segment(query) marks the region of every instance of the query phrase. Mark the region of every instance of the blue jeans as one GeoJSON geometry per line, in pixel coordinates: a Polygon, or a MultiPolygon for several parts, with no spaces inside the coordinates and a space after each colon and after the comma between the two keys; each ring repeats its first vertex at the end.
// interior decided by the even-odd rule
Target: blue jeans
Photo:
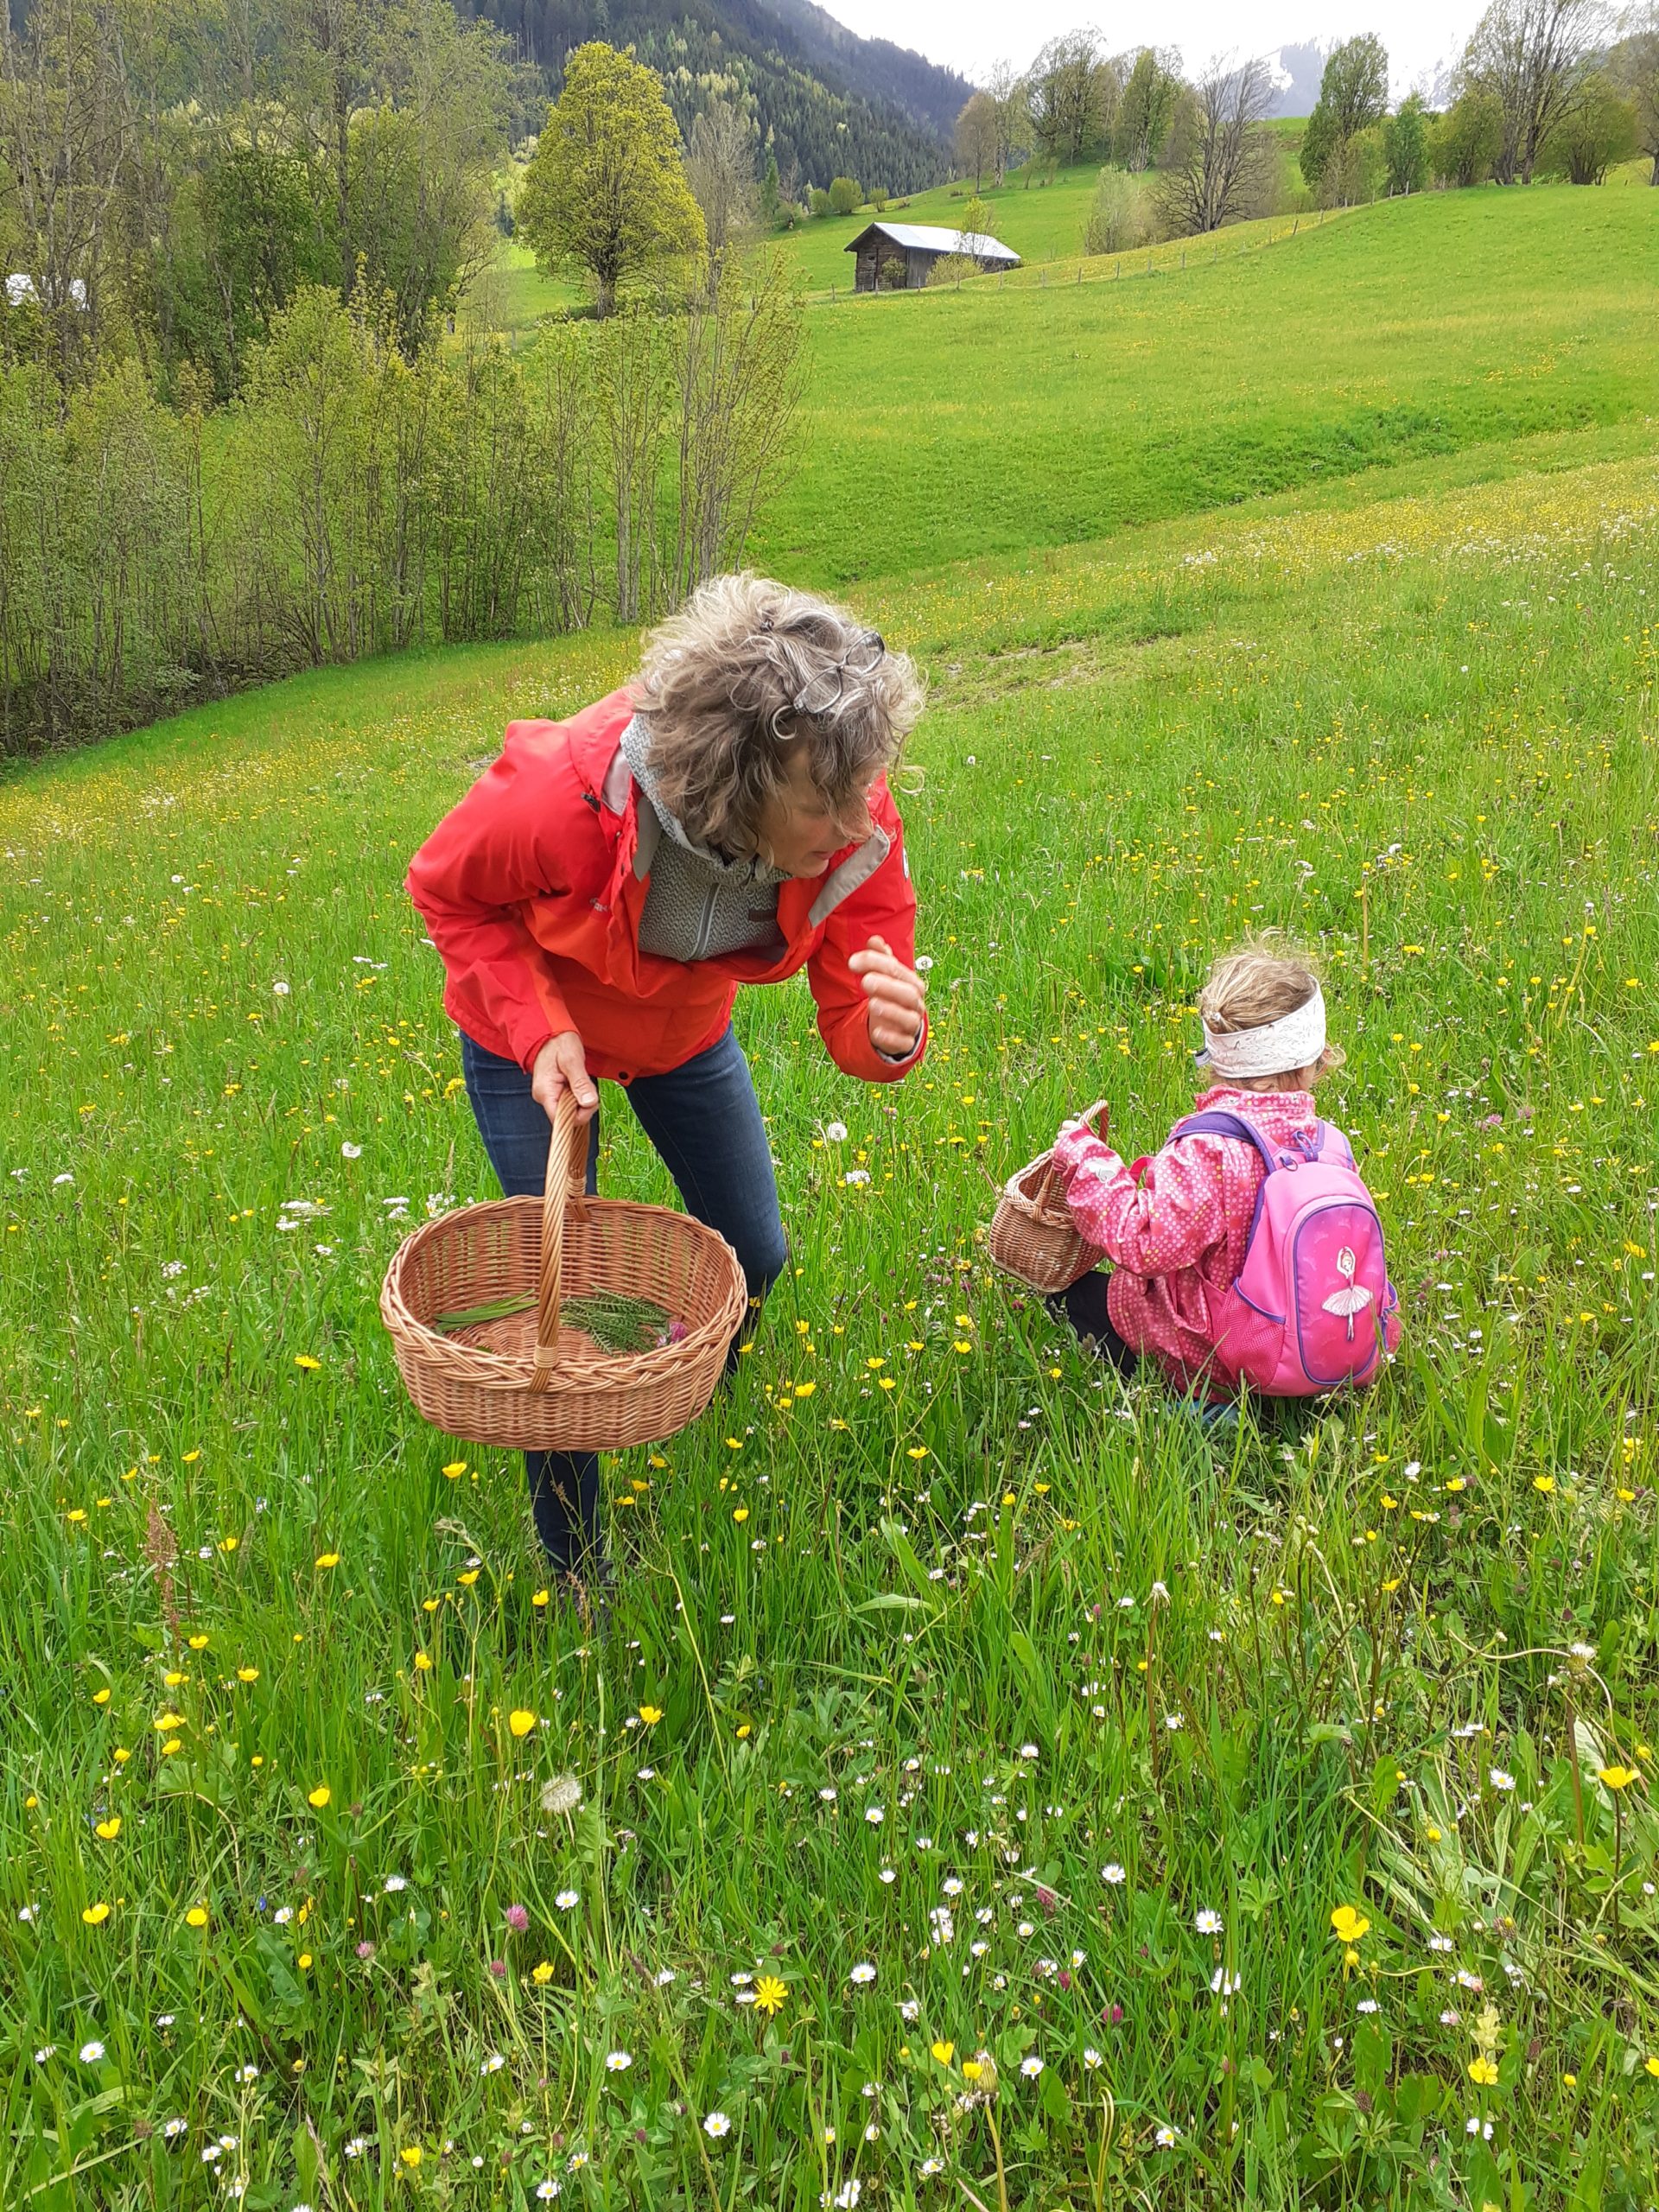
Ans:
{"type": "MultiPolygon", "coordinates": [[[[669,1073],[633,1078],[625,1092],[638,1120],[673,1179],[688,1211],[726,1237],[744,1268],[753,1311],[785,1265],[786,1249],[769,1146],[744,1053],[730,1027],[715,1045],[669,1073]]],[[[487,1052],[462,1033],[463,1074],[481,1138],[505,1195],[540,1195],[543,1190],[551,1131],[546,1114],[532,1096],[530,1077],[516,1063],[487,1052]]],[[[526,1452],[526,1475],[537,1532],[556,1571],[575,1571],[599,1543],[599,1488],[596,1455],[526,1452]]],[[[597,1193],[599,1119],[591,1127],[586,1182],[590,1193],[597,1193]]]]}

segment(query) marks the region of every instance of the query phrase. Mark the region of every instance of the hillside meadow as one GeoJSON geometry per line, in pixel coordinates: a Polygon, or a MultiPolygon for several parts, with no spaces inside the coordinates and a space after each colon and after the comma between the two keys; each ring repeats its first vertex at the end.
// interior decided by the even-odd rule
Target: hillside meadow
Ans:
{"type": "MultiPolygon", "coordinates": [[[[862,337],[871,372],[769,523],[765,558],[819,581],[885,563],[853,596],[888,640],[915,651],[931,687],[902,800],[920,906],[934,1040],[896,1090],[842,1078],[823,1056],[803,988],[739,1003],[775,1149],[794,1264],[732,1387],[702,1423],[603,1465],[617,1594],[607,1621],[571,1610],[543,1584],[510,1457],[423,1428],[404,1400],[375,1307],[399,1238],[429,1211],[490,1192],[435,964],[399,887],[407,855],[493,754],[510,715],[564,713],[625,677],[636,641],[611,632],[324,671],[0,781],[0,2202],[138,2207],[1612,2207],[1638,2212],[1659,2186],[1659,1532],[1655,1525],[1658,454],[1625,274],[1644,232],[1552,229],[1556,196],[1537,194],[1534,290],[1515,233],[1377,209],[1374,251],[1419,240],[1404,302],[1351,256],[1372,213],[1138,293],[1139,353],[1102,343],[1100,425],[1135,421],[1121,507],[1075,497],[1114,449],[1030,387],[1062,318],[1105,315],[1104,289],[1008,289],[999,327],[1028,499],[1019,526],[976,473],[973,413],[902,416],[934,376],[1003,356],[967,294],[827,311],[822,329],[862,337]],[[1389,1232],[1407,1335],[1365,1399],[1199,1428],[1150,1380],[1122,1382],[1082,1356],[983,1252],[995,1187],[1103,1093],[1130,1150],[1151,1148],[1192,1097],[1193,994],[1210,957],[1264,926],[1319,945],[1347,1060],[1323,1095],[1353,1136],[1389,1232]],[[1344,442],[1333,427],[1411,403],[1440,435],[1344,442]],[[1214,353],[1181,337],[1184,303],[1211,287],[1214,353]],[[888,308],[958,315],[950,346],[888,308]],[[1247,385],[1243,324],[1272,276],[1247,385]]],[[[602,1178],[612,1191],[670,1197],[619,1096],[607,1092],[602,1178]]]]}

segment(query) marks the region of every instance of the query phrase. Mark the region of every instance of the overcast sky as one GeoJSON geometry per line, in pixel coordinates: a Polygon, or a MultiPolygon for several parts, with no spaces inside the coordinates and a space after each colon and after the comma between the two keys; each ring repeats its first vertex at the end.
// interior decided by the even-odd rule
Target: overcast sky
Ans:
{"type": "Polygon", "coordinates": [[[1364,29],[1378,31],[1389,48],[1396,92],[1458,55],[1484,0],[1160,0],[1139,9],[1093,9],[1088,0],[1030,0],[1016,10],[986,0],[827,0],[832,14],[861,35],[886,37],[976,79],[999,57],[1023,64],[1047,37],[1093,21],[1112,50],[1148,42],[1179,45],[1189,67],[1198,67],[1215,53],[1238,50],[1269,52],[1287,42],[1333,41],[1364,29]]]}

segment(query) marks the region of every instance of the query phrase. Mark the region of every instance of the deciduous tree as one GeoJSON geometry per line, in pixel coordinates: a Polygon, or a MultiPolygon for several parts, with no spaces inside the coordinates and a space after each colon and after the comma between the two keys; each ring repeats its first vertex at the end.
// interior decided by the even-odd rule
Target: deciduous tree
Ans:
{"type": "Polygon", "coordinates": [[[1408,96],[1384,125],[1383,138],[1388,189],[1391,194],[1406,195],[1422,189],[1428,176],[1427,124],[1422,97],[1414,92],[1408,96]]]}
{"type": "Polygon", "coordinates": [[[1147,46],[1136,53],[1127,76],[1118,105],[1114,132],[1114,148],[1120,165],[1133,174],[1146,170],[1158,160],[1169,137],[1180,84],[1179,58],[1173,50],[1161,51],[1147,46]]]}
{"type": "Polygon", "coordinates": [[[1492,169],[1499,183],[1530,182],[1544,141],[1565,115],[1588,67],[1606,21],[1601,0],[1491,0],[1465,50],[1461,73],[1464,85],[1491,92],[1500,105],[1503,128],[1492,169]]]}
{"type": "Polygon", "coordinates": [[[1594,71],[1580,83],[1573,99],[1541,149],[1538,165],[1542,173],[1562,176],[1576,186],[1603,184],[1611,168],[1630,158],[1637,146],[1637,119],[1634,103],[1611,74],[1605,71],[1594,71]]]}
{"type": "Polygon", "coordinates": [[[954,130],[954,146],[958,169],[964,177],[971,175],[976,194],[987,175],[996,172],[998,121],[995,102],[986,90],[976,90],[957,116],[954,130]]]}
{"type": "Polygon", "coordinates": [[[994,161],[997,185],[1004,183],[1008,170],[1028,156],[1033,142],[1029,92],[1022,75],[1007,60],[995,62],[988,75],[986,89],[993,103],[997,126],[994,161]]]}
{"type": "Polygon", "coordinates": [[[1040,51],[1027,76],[1029,112],[1035,142],[1046,156],[1061,163],[1077,163],[1090,151],[1109,143],[1120,89],[1115,65],[1103,54],[1094,33],[1077,30],[1052,40],[1040,51]]]}
{"type": "Polygon", "coordinates": [[[1659,7],[1649,7],[1613,49],[1609,67],[1632,101],[1635,111],[1637,149],[1651,162],[1649,183],[1659,188],[1659,7]]]}
{"type": "Polygon", "coordinates": [[[601,318],[612,311],[620,281],[664,254],[701,252],[707,240],[702,216],[687,181],[677,129],[656,73],[606,44],[593,42],[578,48],[567,63],[564,91],[549,110],[547,122],[526,171],[518,208],[518,227],[544,265],[575,263],[594,278],[601,318]]]}
{"type": "Polygon", "coordinates": [[[1319,191],[1333,161],[1340,167],[1344,149],[1358,133],[1379,123],[1386,113],[1388,97],[1388,56],[1382,43],[1375,34],[1364,34],[1338,44],[1325,60],[1319,97],[1304,133],[1300,156],[1303,175],[1311,188],[1319,191]]]}
{"type": "Polygon", "coordinates": [[[1262,199],[1272,175],[1272,149],[1261,129],[1271,105],[1272,87],[1265,64],[1256,58],[1240,62],[1225,56],[1213,60],[1192,87],[1191,122],[1181,156],[1164,175],[1161,195],[1166,221],[1172,235],[1202,234],[1242,218],[1262,199]]]}
{"type": "MultiPolygon", "coordinates": [[[[687,181],[702,214],[710,265],[710,286],[717,284],[719,267],[729,246],[741,242],[756,228],[759,200],[755,180],[756,130],[747,113],[730,100],[717,97],[697,116],[692,125],[686,162],[687,181]]],[[[774,159],[770,173],[774,209],[777,203],[777,171],[774,159]]]]}

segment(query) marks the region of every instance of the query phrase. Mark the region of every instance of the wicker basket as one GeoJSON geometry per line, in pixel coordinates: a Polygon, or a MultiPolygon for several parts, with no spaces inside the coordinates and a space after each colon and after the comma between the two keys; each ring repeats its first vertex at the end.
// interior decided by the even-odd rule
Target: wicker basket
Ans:
{"type": "Polygon", "coordinates": [[[747,1308],[747,1283],[734,1251],[712,1228],[666,1207],[587,1198],[583,1187],[588,1135],[567,1091],[555,1116],[543,1198],[520,1197],[467,1206],[417,1228],[392,1256],[379,1301],[405,1385],[419,1413],[438,1429],[482,1444],[524,1449],[592,1451],[661,1440],[687,1426],[709,1406],[747,1308]],[[559,1319],[562,1299],[601,1290],[654,1300],[684,1326],[676,1340],[639,1353],[611,1354],[559,1319]],[[442,1334],[428,1325],[439,1315],[537,1293],[536,1308],[442,1334]]]}
{"type": "MultiPolygon", "coordinates": [[[[1050,1295],[1067,1288],[1099,1263],[1105,1255],[1078,1234],[1052,1173],[1051,1152],[1045,1152],[1008,1179],[999,1198],[988,1233],[988,1251],[995,1264],[1039,1292],[1050,1295]]],[[[1088,1127],[1108,1110],[1103,1100],[1090,1108],[1080,1120],[1088,1127]]]]}

